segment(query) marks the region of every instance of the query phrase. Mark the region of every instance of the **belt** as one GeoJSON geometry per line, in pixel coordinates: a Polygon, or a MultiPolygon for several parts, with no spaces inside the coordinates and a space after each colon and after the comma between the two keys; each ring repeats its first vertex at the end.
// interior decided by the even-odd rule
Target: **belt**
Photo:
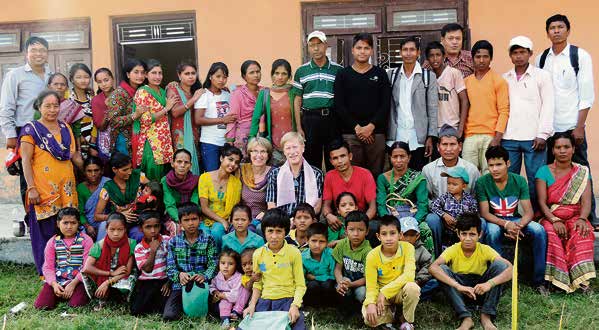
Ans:
{"type": "Polygon", "coordinates": [[[324,117],[326,117],[330,115],[331,113],[331,108],[323,108],[311,109],[303,108],[302,106],[301,111],[302,109],[301,113],[304,115],[308,114],[311,115],[318,115],[324,117]]]}

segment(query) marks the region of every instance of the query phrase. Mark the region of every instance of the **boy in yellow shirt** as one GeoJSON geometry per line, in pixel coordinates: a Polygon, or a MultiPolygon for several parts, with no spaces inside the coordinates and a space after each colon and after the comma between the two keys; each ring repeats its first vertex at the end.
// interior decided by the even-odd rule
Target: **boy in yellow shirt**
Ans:
{"type": "Polygon", "coordinates": [[[402,305],[402,314],[397,318],[402,323],[399,329],[413,329],[414,316],[416,307],[419,301],[420,293],[420,287],[414,282],[415,276],[415,250],[413,245],[408,242],[400,241],[401,235],[400,223],[394,216],[382,216],[380,220],[380,225],[376,236],[382,243],[367,254],[365,266],[366,296],[363,305],[362,312],[366,325],[370,327],[380,326],[384,329],[394,329],[392,324],[395,320],[394,309],[392,305],[402,305]]]}
{"type": "Polygon", "coordinates": [[[290,221],[288,215],[280,209],[275,208],[266,211],[261,221],[261,225],[267,244],[255,251],[253,255],[253,276],[258,279],[253,286],[251,299],[248,306],[244,312],[244,316],[249,314],[251,318],[255,312],[272,311],[289,311],[289,320],[294,330],[305,329],[304,314],[299,310],[302,304],[302,300],[306,290],[301,254],[296,247],[286,242],[285,238],[290,229],[290,221]]]}
{"type": "Polygon", "coordinates": [[[433,262],[428,271],[440,282],[445,293],[461,321],[460,329],[464,330],[474,328],[471,311],[466,306],[465,299],[482,303],[481,314],[481,324],[485,330],[492,330],[497,329],[492,321],[496,317],[497,307],[501,293],[501,284],[509,281],[512,277],[512,266],[510,262],[503,258],[491,247],[478,242],[481,235],[481,221],[477,214],[469,213],[464,213],[458,217],[456,227],[460,241],[445,250],[438,259],[433,262]]]}

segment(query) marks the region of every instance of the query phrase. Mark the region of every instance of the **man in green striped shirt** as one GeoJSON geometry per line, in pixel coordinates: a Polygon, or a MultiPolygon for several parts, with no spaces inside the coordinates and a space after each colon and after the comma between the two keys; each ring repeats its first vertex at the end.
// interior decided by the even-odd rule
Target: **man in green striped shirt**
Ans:
{"type": "MultiPolygon", "coordinates": [[[[321,168],[323,160],[323,147],[339,136],[336,127],[332,109],[334,100],[333,87],[337,73],[343,66],[329,60],[325,54],[328,47],[325,34],[320,31],[314,31],[308,35],[307,42],[311,61],[300,66],[296,71],[293,83],[293,93],[295,94],[294,107],[298,132],[306,138],[304,157],[311,165],[321,168]]],[[[325,154],[324,159],[327,170],[333,169],[325,154]]]]}

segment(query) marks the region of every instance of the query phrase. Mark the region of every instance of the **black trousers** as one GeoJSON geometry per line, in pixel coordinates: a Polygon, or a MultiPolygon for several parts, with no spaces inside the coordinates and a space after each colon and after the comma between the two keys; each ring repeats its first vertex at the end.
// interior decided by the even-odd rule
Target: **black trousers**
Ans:
{"type": "Polygon", "coordinates": [[[166,279],[157,280],[138,280],[135,285],[133,294],[131,298],[130,313],[135,316],[156,313],[163,313],[165,304],[166,304],[168,297],[163,296],[161,292],[161,287],[168,281],[166,279]]]}
{"type": "Polygon", "coordinates": [[[174,321],[180,319],[182,315],[183,310],[182,301],[182,290],[180,289],[178,290],[173,290],[170,295],[167,299],[164,307],[163,316],[163,321],[174,321]]]}
{"type": "Polygon", "coordinates": [[[310,110],[304,110],[302,114],[301,124],[304,132],[306,141],[305,146],[304,157],[310,165],[314,166],[320,169],[324,160],[325,166],[327,171],[334,169],[330,162],[328,154],[326,154],[326,149],[329,143],[336,139],[342,139],[338,131],[332,111],[326,116],[322,116],[319,111],[310,112],[310,110]]]}
{"type": "Polygon", "coordinates": [[[304,302],[306,306],[315,306],[319,307],[324,306],[334,306],[336,302],[341,302],[341,296],[337,293],[335,288],[336,284],[336,280],[330,280],[322,281],[312,280],[306,282],[307,291],[304,297],[304,302]]]}

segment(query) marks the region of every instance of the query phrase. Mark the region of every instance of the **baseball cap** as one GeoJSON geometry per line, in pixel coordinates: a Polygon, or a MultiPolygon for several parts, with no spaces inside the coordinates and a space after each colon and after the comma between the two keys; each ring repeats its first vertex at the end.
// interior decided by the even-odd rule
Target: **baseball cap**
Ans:
{"type": "Polygon", "coordinates": [[[514,46],[519,46],[525,48],[526,48],[532,51],[533,49],[533,43],[528,37],[524,36],[516,36],[510,40],[508,50],[512,48],[514,46]]]}
{"type": "Polygon", "coordinates": [[[417,220],[413,217],[402,217],[401,219],[400,217],[401,232],[404,233],[408,231],[413,230],[419,233],[420,233],[420,231],[417,220]]]}
{"type": "Polygon", "coordinates": [[[467,184],[469,183],[469,176],[465,169],[463,167],[457,166],[455,167],[450,168],[446,171],[439,174],[443,177],[460,178],[467,184]]]}
{"type": "Polygon", "coordinates": [[[317,30],[315,30],[309,34],[306,40],[306,42],[308,42],[313,38],[317,38],[322,41],[321,42],[325,43],[327,40],[327,38],[324,32],[317,30]]]}

